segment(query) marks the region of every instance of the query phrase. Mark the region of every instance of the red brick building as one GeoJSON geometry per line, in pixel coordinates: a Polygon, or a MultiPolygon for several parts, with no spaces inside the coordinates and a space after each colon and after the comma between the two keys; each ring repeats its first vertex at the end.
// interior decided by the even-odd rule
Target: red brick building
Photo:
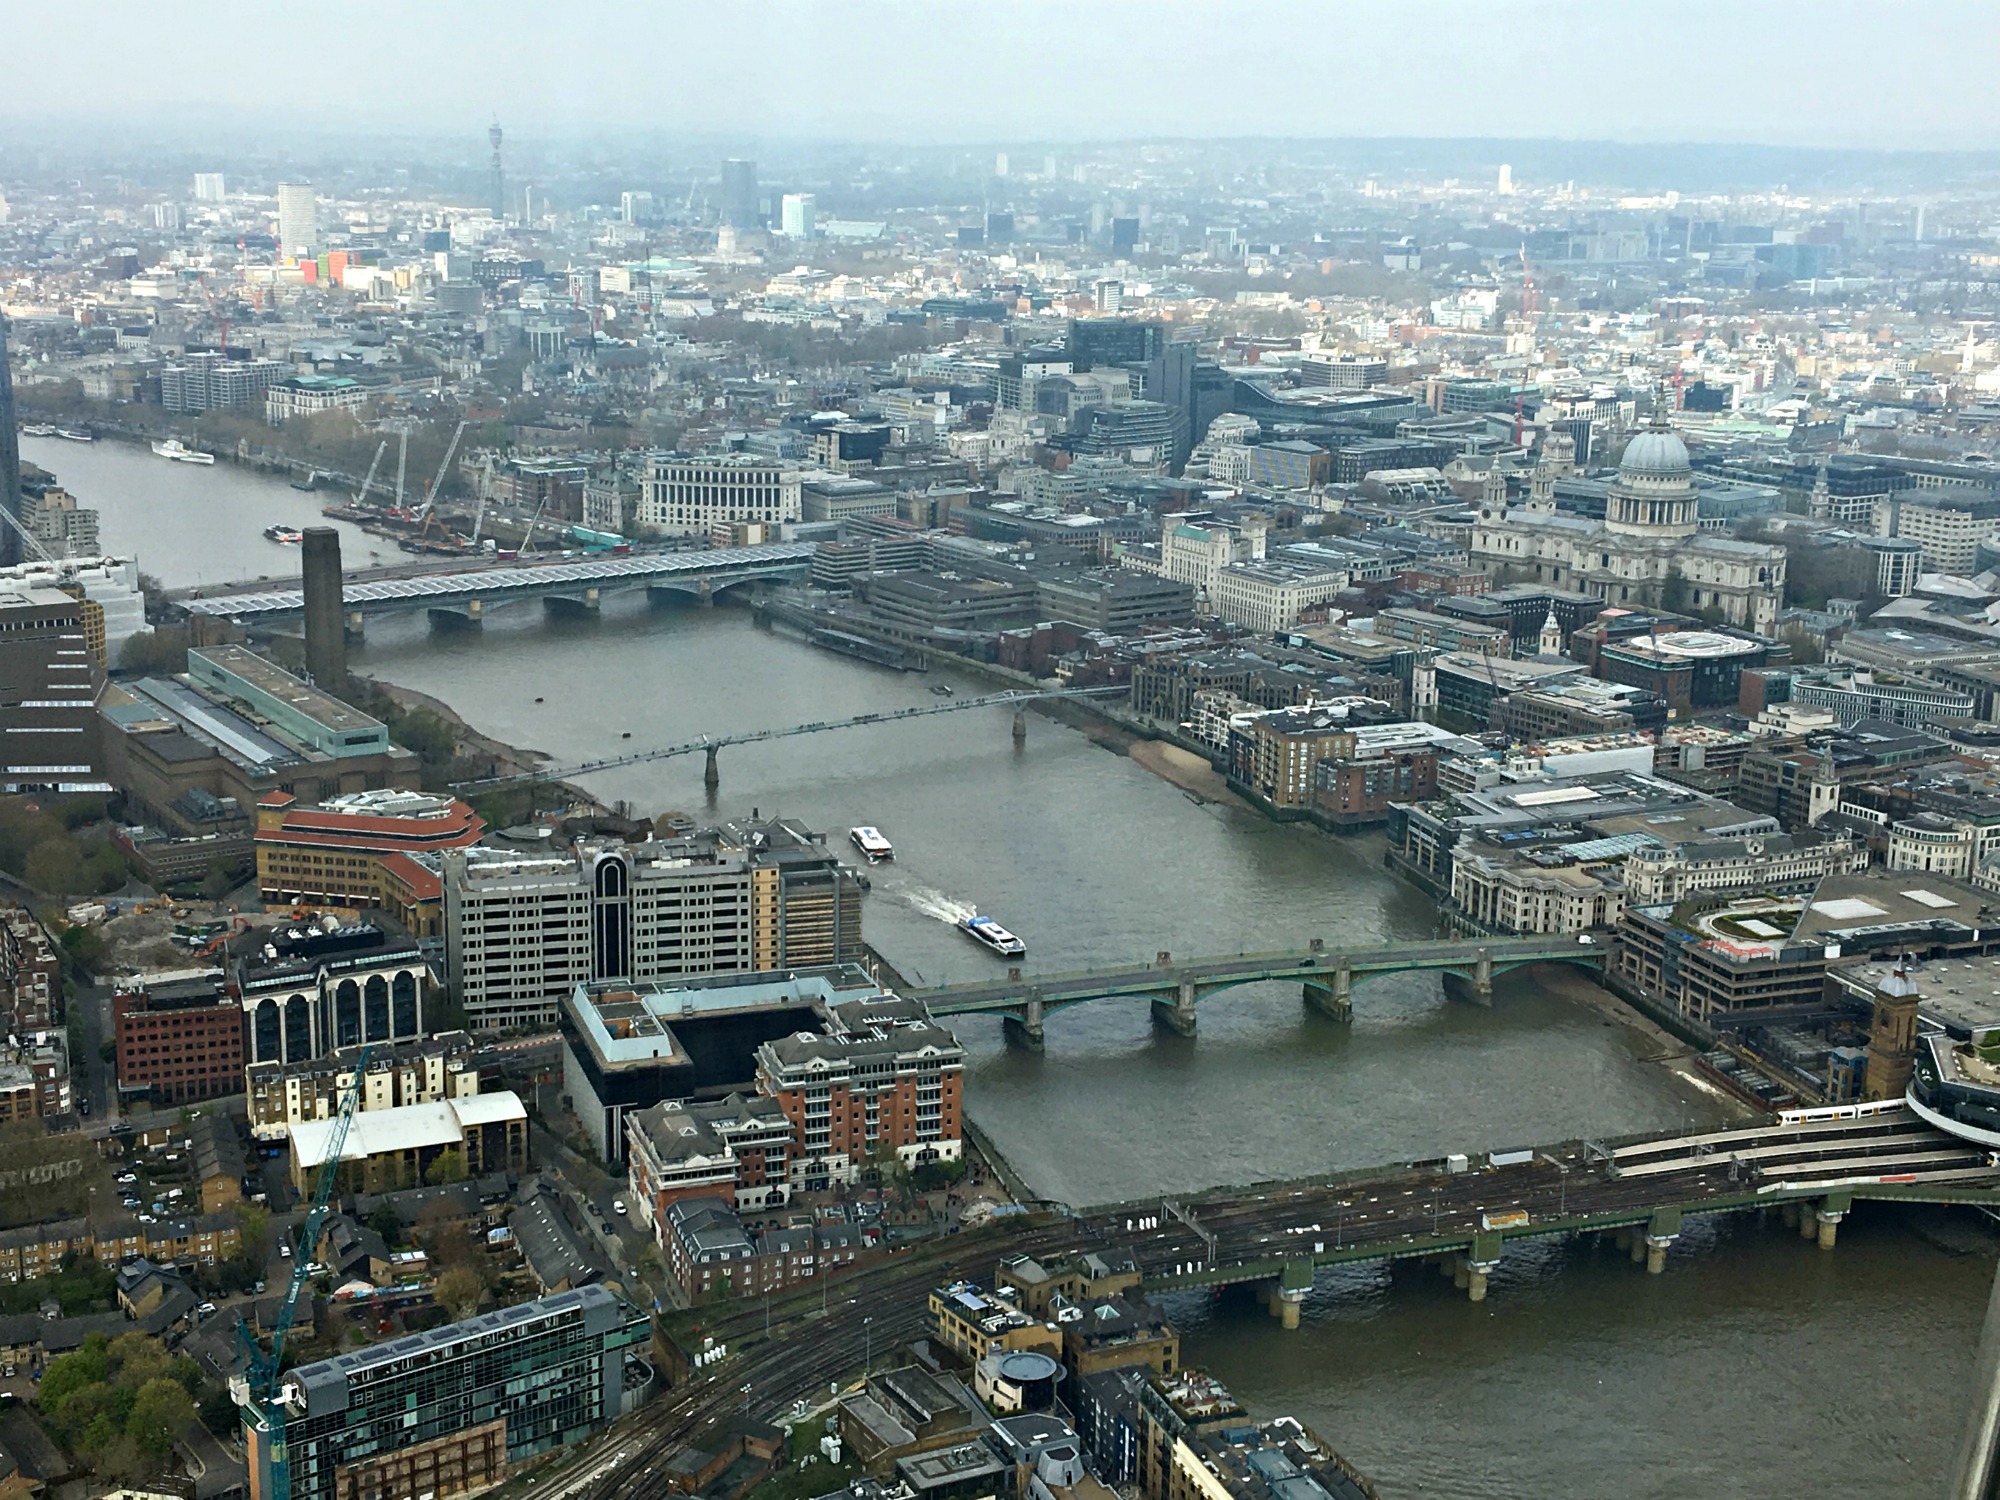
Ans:
{"type": "Polygon", "coordinates": [[[462,847],[476,843],[486,830],[482,819],[464,802],[448,797],[390,789],[335,797],[313,808],[282,791],[267,794],[257,803],[254,842],[260,896],[269,904],[296,902],[354,908],[381,907],[408,884],[408,877],[385,875],[385,862],[393,855],[462,847]]]}
{"type": "Polygon", "coordinates": [[[219,976],[193,975],[141,980],[114,995],[116,1074],[121,1096],[146,1092],[159,1104],[184,1104],[241,1092],[244,1088],[244,1014],[239,1004],[223,991],[219,976]]]}
{"type": "Polygon", "coordinates": [[[948,1030],[932,1021],[921,1003],[888,994],[845,1003],[833,1008],[834,1028],[829,1034],[795,1033],[764,1044],[758,1050],[758,1088],[776,1102],[792,1125],[793,1143],[788,1168],[792,1190],[819,1191],[837,1182],[852,1182],[869,1161],[894,1162],[908,1168],[962,1157],[962,1047],[948,1030]]]}

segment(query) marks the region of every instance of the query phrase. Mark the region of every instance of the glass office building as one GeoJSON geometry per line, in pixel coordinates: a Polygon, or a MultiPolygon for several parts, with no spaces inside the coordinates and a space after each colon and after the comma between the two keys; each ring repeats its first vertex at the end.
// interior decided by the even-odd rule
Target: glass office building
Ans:
{"type": "MultiPolygon", "coordinates": [[[[589,1436],[644,1399],[651,1381],[648,1316],[611,1289],[589,1286],[296,1368],[281,1383],[294,1500],[414,1500],[482,1489],[504,1479],[510,1464],[589,1436]]],[[[252,1425],[249,1435],[253,1500],[269,1500],[269,1440],[252,1425]]]]}

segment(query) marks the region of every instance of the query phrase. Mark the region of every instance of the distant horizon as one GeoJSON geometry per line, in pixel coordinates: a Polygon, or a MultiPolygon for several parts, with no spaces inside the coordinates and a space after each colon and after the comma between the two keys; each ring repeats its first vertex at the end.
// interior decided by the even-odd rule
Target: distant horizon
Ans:
{"type": "MultiPolygon", "coordinates": [[[[160,124],[182,137],[191,120],[267,133],[476,134],[497,114],[505,128],[549,140],[606,133],[885,146],[1350,140],[1590,142],[1958,155],[2000,151],[2000,95],[1986,77],[1986,61],[2000,52],[2000,7],[1981,0],[1937,0],[1917,11],[1847,0],[1777,0],[1751,8],[1726,0],[1687,0],[1677,9],[1526,0],[1502,14],[1468,0],[1406,0],[1387,7],[1267,0],[1252,9],[1206,0],[852,0],[838,8],[801,0],[735,0],[721,7],[676,0],[585,0],[556,18],[530,0],[434,0],[398,15],[388,38],[333,17],[291,16],[232,0],[187,0],[170,10],[136,0],[103,0],[90,11],[89,70],[11,91],[0,112],[8,133],[87,132],[160,124]]],[[[17,0],[7,37],[16,58],[71,56],[78,45],[76,12],[17,0]]]]}

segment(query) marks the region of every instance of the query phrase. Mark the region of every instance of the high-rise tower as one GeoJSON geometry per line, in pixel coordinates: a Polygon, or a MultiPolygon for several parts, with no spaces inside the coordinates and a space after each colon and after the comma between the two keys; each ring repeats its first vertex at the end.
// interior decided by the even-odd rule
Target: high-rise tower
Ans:
{"type": "MultiPolygon", "coordinates": [[[[18,525],[20,514],[19,449],[12,381],[8,358],[5,316],[0,314],[0,504],[18,525]]],[[[23,560],[21,540],[13,525],[0,524],[0,565],[11,565],[23,560]]]]}
{"type": "Polygon", "coordinates": [[[489,129],[489,140],[492,148],[491,169],[491,208],[495,219],[504,220],[506,216],[506,198],[502,156],[503,131],[496,119],[489,129]]]}

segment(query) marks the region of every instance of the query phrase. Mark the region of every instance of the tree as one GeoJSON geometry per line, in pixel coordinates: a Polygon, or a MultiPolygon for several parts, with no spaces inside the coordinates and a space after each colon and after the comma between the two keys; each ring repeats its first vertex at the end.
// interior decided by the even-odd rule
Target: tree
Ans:
{"type": "Polygon", "coordinates": [[[464,1153],[457,1150],[446,1150],[433,1160],[424,1173],[425,1184],[432,1186],[442,1186],[466,1181],[469,1174],[464,1153]]]}
{"type": "Polygon", "coordinates": [[[107,951],[105,940],[94,929],[72,925],[61,932],[58,943],[70,972],[74,976],[94,973],[104,962],[107,951]]]}
{"type": "Polygon", "coordinates": [[[162,1376],[148,1381],[138,1389],[124,1433],[144,1455],[156,1461],[164,1461],[172,1451],[174,1444],[196,1419],[196,1408],[186,1389],[178,1381],[162,1376]]]}
{"type": "Polygon", "coordinates": [[[74,837],[66,836],[42,840],[29,851],[24,868],[24,878],[32,887],[53,895],[65,895],[81,889],[84,875],[84,863],[74,837]]]}
{"type": "Polygon", "coordinates": [[[99,1332],[87,1336],[81,1348],[74,1353],[62,1355],[50,1361],[44,1372],[37,1394],[37,1400],[43,1411],[56,1415],[74,1394],[88,1386],[102,1384],[108,1379],[109,1367],[106,1351],[109,1341],[99,1332]]]}
{"type": "Polygon", "coordinates": [[[236,886],[236,878],[232,865],[219,858],[211,861],[200,887],[202,896],[211,901],[220,901],[236,886]]]}
{"type": "Polygon", "coordinates": [[[474,1315],[486,1290],[484,1280],[471,1265],[457,1265],[443,1271],[437,1278],[434,1289],[435,1299],[454,1320],[463,1320],[474,1315]]]}
{"type": "Polygon", "coordinates": [[[186,653],[191,643],[187,628],[178,626],[163,626],[130,635],[121,644],[118,656],[118,668],[127,672],[150,675],[177,674],[187,671],[186,653]]]}

